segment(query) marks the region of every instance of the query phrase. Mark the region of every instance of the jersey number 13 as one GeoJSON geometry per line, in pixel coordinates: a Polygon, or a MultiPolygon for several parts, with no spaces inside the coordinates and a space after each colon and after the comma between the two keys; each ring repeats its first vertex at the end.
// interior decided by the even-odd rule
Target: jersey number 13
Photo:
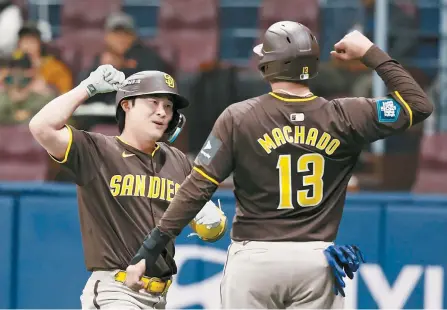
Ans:
{"type": "MultiPolygon", "coordinates": [[[[306,154],[299,157],[297,163],[297,173],[311,172],[311,174],[303,176],[303,181],[302,183],[304,187],[309,186],[313,187],[311,195],[309,194],[310,190],[308,189],[296,190],[296,200],[299,206],[304,207],[311,207],[320,204],[323,198],[323,186],[324,164],[324,158],[322,155],[313,153],[314,154],[306,154]]],[[[280,155],[276,167],[279,171],[279,181],[280,199],[278,209],[293,209],[292,192],[292,164],[291,155],[280,155]]]]}

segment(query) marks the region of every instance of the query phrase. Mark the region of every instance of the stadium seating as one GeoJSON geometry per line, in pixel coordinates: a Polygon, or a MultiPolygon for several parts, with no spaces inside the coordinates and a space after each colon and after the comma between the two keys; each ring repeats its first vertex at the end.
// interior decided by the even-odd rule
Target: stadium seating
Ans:
{"type": "Polygon", "coordinates": [[[14,0],[11,2],[19,6],[21,10],[23,18],[26,20],[29,17],[28,2],[27,0],[14,0]]]}
{"type": "MultiPolygon", "coordinates": [[[[259,32],[264,33],[270,25],[279,21],[284,20],[299,22],[308,27],[318,39],[319,37],[319,14],[320,10],[318,1],[310,0],[282,0],[278,6],[278,1],[272,0],[263,0],[258,12],[259,16],[259,32]]],[[[254,53],[250,53],[251,58],[250,65],[254,69],[257,57],[254,53]]],[[[258,37],[256,41],[255,45],[260,43],[262,37],[258,37]]]]}
{"type": "Polygon", "coordinates": [[[427,135],[423,137],[417,178],[413,188],[413,192],[426,193],[447,193],[447,184],[446,180],[447,170],[447,134],[443,133],[441,134],[427,135]]]}
{"type": "Polygon", "coordinates": [[[44,180],[46,177],[49,157],[46,152],[34,139],[31,134],[27,125],[18,125],[14,126],[0,126],[0,141],[2,142],[0,145],[0,180],[9,180],[13,181],[26,180],[44,180]]]}
{"type": "Polygon", "coordinates": [[[104,34],[102,30],[98,29],[87,29],[80,32],[71,32],[60,37],[52,42],[52,47],[58,50],[58,53],[63,61],[69,65],[73,72],[75,77],[79,71],[89,68],[92,64],[95,56],[99,54],[103,50],[104,44],[104,34]]]}
{"type": "Polygon", "coordinates": [[[202,29],[212,27],[217,27],[218,23],[218,5],[217,0],[185,0],[181,1],[175,0],[165,0],[161,2],[158,19],[158,27],[161,29],[181,29],[185,27],[197,29],[202,29]]]}
{"type": "MultiPolygon", "coordinates": [[[[140,34],[146,44],[155,47],[164,58],[175,65],[180,77],[184,72],[187,80],[191,80],[191,73],[197,74],[204,65],[224,60],[240,65],[254,64],[253,46],[259,42],[258,35],[274,22],[281,20],[296,20],[308,26],[316,35],[320,42],[323,60],[327,59],[330,50],[337,39],[350,28],[356,19],[360,2],[349,0],[326,1],[308,0],[94,0],[51,0],[47,5],[38,1],[14,0],[32,19],[47,18],[52,25],[54,40],[51,45],[59,50],[62,59],[72,68],[75,77],[79,71],[90,67],[94,58],[103,48],[103,30],[106,17],[112,12],[122,10],[134,16],[140,34]]],[[[418,16],[420,23],[419,29],[420,41],[417,54],[410,62],[408,69],[423,87],[429,86],[431,78],[438,72],[440,14],[439,1],[418,0],[414,1],[401,0],[402,9],[418,16]]],[[[421,170],[414,188],[418,190],[432,190],[444,184],[440,182],[446,161],[441,145],[446,140],[443,135],[424,137],[420,162],[421,170]]],[[[245,76],[240,83],[244,96],[249,96],[253,92],[260,92],[264,85],[258,84],[259,74],[255,71],[241,72],[245,76]]],[[[116,127],[106,125],[92,130],[116,135],[116,127]]],[[[3,145],[0,155],[9,158],[13,152],[3,145]]],[[[15,171],[14,164],[6,165],[5,171],[15,171]]],[[[369,20],[366,28],[373,26],[373,20],[369,20]]],[[[40,169],[38,164],[32,164],[35,169],[40,169]]],[[[188,93],[189,89],[182,89],[183,93],[188,93]]]]}
{"type": "Polygon", "coordinates": [[[177,55],[176,49],[170,45],[163,44],[162,40],[161,39],[157,37],[153,37],[153,38],[142,39],[143,44],[150,48],[154,49],[170,66],[170,71],[174,73],[176,73],[175,72],[177,68],[175,68],[175,63],[177,55]]]}
{"type": "Polygon", "coordinates": [[[241,0],[240,1],[222,0],[220,2],[219,20],[220,26],[220,45],[219,43],[220,59],[223,61],[241,65],[245,65],[251,55],[251,51],[259,34],[258,27],[258,12],[260,4],[260,1],[241,0]]]}
{"type": "Polygon", "coordinates": [[[169,45],[175,49],[176,57],[176,63],[180,70],[187,72],[191,72],[199,70],[201,65],[217,61],[218,39],[219,32],[218,25],[218,8],[216,0],[186,0],[182,1],[174,0],[166,0],[161,2],[158,19],[158,40],[163,44],[169,45]]]}
{"type": "Polygon", "coordinates": [[[78,32],[82,29],[103,29],[106,18],[110,13],[120,11],[121,9],[121,0],[93,0],[95,1],[87,0],[65,0],[61,8],[61,23],[62,33],[65,34],[73,31],[78,32]]]}
{"type": "MultiPolygon", "coordinates": [[[[259,30],[264,30],[273,22],[283,19],[300,21],[310,27],[321,41],[323,59],[327,56],[329,48],[335,42],[327,35],[338,34],[349,28],[349,24],[356,19],[358,3],[354,5],[352,1],[279,0],[189,0],[179,1],[173,0],[155,1],[133,0],[106,0],[88,1],[55,0],[50,2],[48,9],[49,19],[56,37],[79,29],[102,28],[105,18],[109,13],[120,9],[133,15],[141,35],[146,38],[152,38],[158,33],[163,41],[163,45],[172,45],[178,52],[179,67],[189,70],[197,69],[199,63],[213,61],[218,55],[223,59],[241,64],[247,64],[252,56],[251,48],[255,45],[259,30]],[[182,49],[189,40],[196,40],[195,36],[188,34],[187,29],[206,29],[198,36],[203,38],[200,42],[193,41],[189,43],[195,47],[182,49]],[[332,12],[341,10],[345,12],[343,21],[334,21],[332,12]],[[184,29],[175,35],[173,29],[184,29]],[[207,46],[204,50],[197,47],[207,46]],[[187,62],[191,56],[191,65],[187,62]],[[60,25],[63,30],[59,33],[60,25]],[[342,28],[339,32],[336,28],[342,28]]],[[[400,1],[403,5],[402,10],[411,11],[419,16],[421,41],[420,50],[413,62],[416,66],[425,70],[431,77],[435,74],[433,69],[436,65],[437,50],[436,46],[439,34],[439,6],[435,1],[417,0],[410,5],[405,1],[400,1]]],[[[35,1],[13,0],[25,9],[33,12],[32,17],[36,18],[42,11],[35,1]]]]}
{"type": "Polygon", "coordinates": [[[259,27],[263,32],[272,24],[282,20],[286,20],[299,22],[307,26],[314,34],[319,39],[319,2],[314,0],[264,0],[259,11],[259,27]]]}
{"type": "Polygon", "coordinates": [[[132,16],[138,29],[139,35],[145,38],[152,38],[156,35],[157,29],[158,16],[160,1],[135,0],[131,1],[125,1],[122,5],[122,10],[126,13],[132,16]]]}

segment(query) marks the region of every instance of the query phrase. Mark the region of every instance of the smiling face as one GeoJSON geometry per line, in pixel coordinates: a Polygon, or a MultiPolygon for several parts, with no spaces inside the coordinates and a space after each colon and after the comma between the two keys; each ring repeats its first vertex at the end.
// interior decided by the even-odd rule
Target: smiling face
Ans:
{"type": "Polygon", "coordinates": [[[173,103],[170,97],[165,95],[156,96],[152,95],[141,96],[131,100],[126,100],[122,102],[122,107],[126,114],[125,119],[125,128],[130,132],[139,140],[150,140],[155,142],[161,139],[168,126],[174,114],[173,103]]]}

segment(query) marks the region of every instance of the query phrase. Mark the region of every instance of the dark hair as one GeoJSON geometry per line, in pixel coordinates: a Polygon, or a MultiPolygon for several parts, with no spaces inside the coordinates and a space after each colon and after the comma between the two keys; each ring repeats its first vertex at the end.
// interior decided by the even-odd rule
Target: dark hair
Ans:
{"type": "Polygon", "coordinates": [[[118,104],[117,111],[117,115],[116,115],[118,126],[119,132],[120,134],[123,132],[125,124],[125,112],[122,108],[121,103],[125,100],[131,102],[132,106],[136,105],[135,104],[135,98],[137,97],[131,97],[123,100],[118,104]]]}
{"type": "Polygon", "coordinates": [[[20,39],[25,36],[31,36],[36,38],[39,40],[41,40],[42,35],[36,24],[35,24],[32,22],[28,22],[24,24],[19,31],[18,34],[19,39],[20,39]]]}

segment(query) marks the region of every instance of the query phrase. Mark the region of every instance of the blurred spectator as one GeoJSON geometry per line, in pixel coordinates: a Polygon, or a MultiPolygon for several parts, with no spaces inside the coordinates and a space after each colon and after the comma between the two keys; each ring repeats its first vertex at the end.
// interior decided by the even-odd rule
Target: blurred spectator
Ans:
{"type": "MultiPolygon", "coordinates": [[[[139,71],[150,70],[156,70],[171,73],[170,65],[163,60],[156,51],[143,44],[137,34],[133,18],[125,13],[119,12],[111,15],[107,18],[105,28],[106,31],[105,36],[105,50],[97,56],[91,68],[80,73],[77,79],[77,83],[83,80],[100,65],[109,64],[122,71],[128,76],[139,71]]],[[[112,105],[115,104],[115,93],[107,93],[105,94],[99,94],[85,102],[88,104],[94,102],[101,102],[112,105]]]]}
{"type": "Polygon", "coordinates": [[[0,58],[0,89],[1,91],[4,87],[4,79],[6,76],[9,70],[8,69],[9,64],[9,60],[5,58],[0,58]]]}
{"type": "Polygon", "coordinates": [[[22,26],[23,20],[20,9],[17,5],[13,4],[11,0],[0,0],[0,57],[7,57],[13,52],[16,47],[18,37],[17,34],[21,26],[22,26]]]}
{"type": "Polygon", "coordinates": [[[108,50],[119,57],[123,57],[123,70],[127,76],[139,71],[148,70],[156,70],[166,72],[172,74],[170,66],[157,52],[157,51],[145,45],[137,35],[135,24],[133,18],[129,15],[122,12],[118,13],[114,13],[107,18],[105,27],[106,31],[105,39],[108,50]]]}
{"type": "Polygon", "coordinates": [[[194,103],[185,112],[188,122],[188,136],[192,138],[189,139],[188,152],[195,154],[199,152],[209,133],[212,129],[215,121],[222,112],[231,104],[243,100],[238,92],[239,88],[238,71],[236,67],[219,64],[211,68],[202,71],[190,87],[190,100],[194,103]]]}
{"type": "Polygon", "coordinates": [[[43,79],[39,77],[36,70],[32,65],[31,59],[26,54],[20,53],[16,53],[8,65],[7,72],[4,78],[4,87],[0,92],[0,124],[5,125],[26,123],[47,103],[55,97],[54,91],[49,87],[43,79]]]}
{"type": "Polygon", "coordinates": [[[42,35],[37,25],[31,22],[27,22],[19,31],[18,49],[23,52],[28,54],[30,56],[33,67],[37,69],[40,74],[48,84],[55,88],[59,94],[67,92],[73,88],[73,77],[71,71],[64,63],[48,52],[46,47],[42,40],[42,35]]]}
{"type": "Polygon", "coordinates": [[[100,64],[110,64],[116,68],[119,69],[124,69],[126,64],[126,60],[123,56],[118,54],[114,51],[109,48],[105,50],[104,50],[99,57],[99,60],[100,64]]]}
{"type": "MultiPolygon", "coordinates": [[[[93,67],[81,72],[79,76],[77,81],[78,83],[87,78],[90,73],[96,69],[99,65],[109,64],[122,71],[124,71],[125,65],[125,58],[109,48],[106,48],[101,54],[96,57],[93,67]]],[[[108,93],[97,94],[93,97],[86,100],[85,104],[95,103],[99,102],[111,105],[115,105],[115,98],[116,94],[112,92],[108,93]]],[[[126,72],[126,76],[131,75],[126,72]]]]}

